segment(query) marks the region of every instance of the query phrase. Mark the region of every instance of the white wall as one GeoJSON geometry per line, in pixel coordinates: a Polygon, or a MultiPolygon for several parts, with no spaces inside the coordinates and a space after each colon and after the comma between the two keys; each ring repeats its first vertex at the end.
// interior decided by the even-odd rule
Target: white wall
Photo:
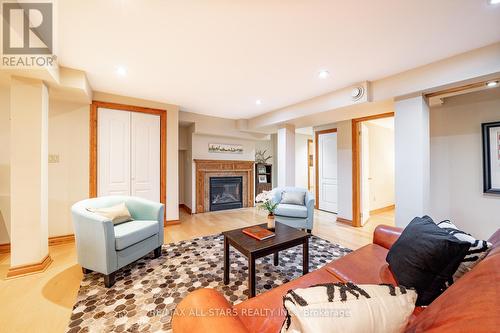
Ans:
{"type": "Polygon", "coordinates": [[[180,126],[179,128],[178,137],[179,135],[178,144],[178,150],[187,150],[191,148],[188,146],[187,135],[188,137],[189,126],[180,126]]]}
{"type": "Polygon", "coordinates": [[[307,150],[308,140],[313,138],[312,136],[296,133],[295,134],[295,186],[299,187],[308,188],[308,161],[307,150]]]}
{"type": "Polygon", "coordinates": [[[370,122],[364,122],[368,128],[369,138],[369,174],[371,179],[369,189],[370,194],[369,205],[370,210],[379,209],[393,205],[395,200],[394,187],[394,130],[386,127],[379,126],[370,122]]]}
{"type": "Polygon", "coordinates": [[[406,227],[415,216],[423,216],[429,211],[430,181],[430,153],[429,130],[429,109],[423,96],[417,96],[395,102],[395,115],[394,119],[395,133],[395,204],[396,208],[395,217],[395,225],[401,227],[406,227]]]}
{"type": "Polygon", "coordinates": [[[291,186],[295,186],[295,127],[286,124],[278,129],[277,138],[277,153],[276,153],[278,161],[277,170],[277,187],[291,186]]]}
{"type": "Polygon", "coordinates": [[[12,76],[11,83],[10,126],[11,130],[10,135],[10,178],[11,190],[10,194],[11,206],[11,254],[10,263],[11,267],[39,262],[48,254],[48,130],[49,100],[48,89],[44,82],[12,76]]]}
{"type": "Polygon", "coordinates": [[[338,122],[336,125],[338,137],[337,145],[338,149],[337,153],[338,163],[338,216],[345,219],[352,220],[352,129],[351,120],[338,122]]]}
{"type": "Polygon", "coordinates": [[[186,133],[186,152],[184,157],[185,159],[184,164],[185,168],[184,177],[184,204],[188,207],[194,212],[194,207],[193,202],[195,193],[193,190],[194,183],[193,179],[194,172],[193,163],[192,140],[193,133],[194,129],[194,124],[185,129],[186,133]]]}
{"type": "Polygon", "coordinates": [[[483,195],[482,182],[482,148],[481,123],[500,121],[500,88],[448,98],[443,106],[432,108],[430,124],[431,136],[431,187],[430,216],[437,220],[449,219],[459,227],[477,237],[486,239],[500,227],[500,195],[483,195]]]}
{"type": "Polygon", "coordinates": [[[237,160],[254,161],[255,155],[255,141],[224,137],[220,136],[213,136],[194,134],[192,137],[192,143],[193,159],[232,160],[237,160]],[[239,144],[243,146],[243,154],[221,153],[210,153],[208,150],[208,143],[235,144],[239,144]]]}
{"type": "Polygon", "coordinates": [[[10,239],[10,119],[10,86],[0,86],[0,244],[8,243],[10,239]]]}
{"type": "Polygon", "coordinates": [[[178,157],[179,182],[179,205],[184,204],[185,196],[185,184],[184,180],[185,176],[185,162],[186,150],[179,150],[178,157]]]}
{"type": "MultiPolygon", "coordinates": [[[[274,157],[274,151],[273,147],[272,142],[271,140],[259,140],[255,141],[255,148],[256,152],[258,150],[262,151],[266,150],[265,157],[270,156],[274,157]]],[[[267,163],[272,164],[273,162],[273,158],[272,158],[268,160],[267,163]]]]}
{"type": "Polygon", "coordinates": [[[277,138],[277,134],[275,133],[276,134],[271,134],[270,138],[272,149],[274,153],[272,159],[273,168],[272,179],[272,188],[277,187],[278,181],[277,182],[278,176],[277,178],[278,163],[277,152],[278,150],[277,145],[278,141],[277,138]]]}
{"type": "Polygon", "coordinates": [[[80,200],[88,198],[89,186],[89,105],[79,104],[51,99],[49,103],[49,154],[59,155],[59,163],[49,163],[48,167],[49,175],[49,236],[67,235],[73,233],[73,228],[70,209],[71,205],[80,200]]]}
{"type": "Polygon", "coordinates": [[[186,204],[186,188],[187,186],[186,181],[187,165],[192,163],[191,162],[187,163],[187,156],[191,149],[190,145],[188,145],[188,139],[189,126],[183,126],[179,128],[178,137],[179,135],[179,144],[178,148],[179,152],[178,160],[179,180],[179,204],[186,204]]]}

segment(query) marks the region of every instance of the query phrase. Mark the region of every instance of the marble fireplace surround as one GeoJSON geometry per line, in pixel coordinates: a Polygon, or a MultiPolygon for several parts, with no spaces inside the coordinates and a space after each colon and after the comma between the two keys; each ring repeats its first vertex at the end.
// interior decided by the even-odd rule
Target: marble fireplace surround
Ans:
{"type": "Polygon", "coordinates": [[[210,177],[221,177],[225,176],[229,177],[236,176],[242,176],[242,183],[243,207],[252,207],[254,204],[254,161],[226,160],[208,160],[194,159],[196,167],[196,213],[201,213],[210,211],[209,192],[210,177]]]}

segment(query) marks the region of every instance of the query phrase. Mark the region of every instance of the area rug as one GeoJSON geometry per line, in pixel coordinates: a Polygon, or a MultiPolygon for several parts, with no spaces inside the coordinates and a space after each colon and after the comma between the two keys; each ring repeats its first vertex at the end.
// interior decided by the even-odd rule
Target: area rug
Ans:
{"type": "MultiPolygon", "coordinates": [[[[171,328],[171,314],[179,302],[192,291],[199,288],[214,288],[223,294],[231,303],[235,304],[247,299],[247,259],[231,246],[230,259],[231,268],[230,275],[230,282],[227,286],[222,282],[223,274],[223,236],[219,234],[163,245],[162,256],[156,260],[148,256],[125,267],[117,272],[115,285],[108,289],[104,287],[102,275],[97,273],[88,274],[83,278],[67,331],[72,333],[81,332],[169,332],[171,328]]],[[[301,276],[302,272],[302,247],[298,246],[279,253],[279,266],[274,266],[272,255],[256,260],[256,294],[261,293],[301,276]]],[[[310,271],[314,271],[329,262],[352,251],[315,236],[311,236],[309,245],[310,271]]]]}

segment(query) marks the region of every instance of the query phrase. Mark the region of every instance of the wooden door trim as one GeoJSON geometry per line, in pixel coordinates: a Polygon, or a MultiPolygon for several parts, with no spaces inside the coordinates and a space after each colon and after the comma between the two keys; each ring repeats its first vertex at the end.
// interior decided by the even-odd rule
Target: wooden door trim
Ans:
{"type": "Polygon", "coordinates": [[[308,178],[307,179],[307,187],[309,192],[311,190],[310,187],[311,169],[309,165],[309,157],[311,154],[310,147],[310,143],[314,143],[312,139],[307,139],[307,154],[306,161],[308,178]]]}
{"type": "MultiPolygon", "coordinates": [[[[114,103],[98,101],[93,101],[90,107],[90,142],[89,147],[90,151],[89,162],[89,197],[92,198],[97,197],[97,172],[98,158],[97,154],[98,146],[98,108],[107,108],[120,111],[135,112],[151,114],[160,116],[160,202],[166,206],[166,156],[167,152],[166,139],[167,115],[166,110],[143,107],[114,103]]],[[[165,209],[164,219],[166,220],[166,207],[165,209]]]]}
{"type": "Polygon", "coordinates": [[[323,130],[317,131],[315,131],[315,208],[319,210],[319,168],[318,164],[319,158],[319,147],[318,143],[319,135],[327,134],[337,132],[337,128],[332,128],[330,129],[323,130]]]}
{"type": "Polygon", "coordinates": [[[360,159],[359,155],[360,151],[360,142],[358,133],[360,129],[360,124],[365,121],[390,117],[394,117],[394,112],[386,113],[353,119],[352,120],[352,205],[353,209],[352,214],[352,225],[355,227],[361,227],[360,210],[360,182],[361,184],[360,176],[360,159]]]}

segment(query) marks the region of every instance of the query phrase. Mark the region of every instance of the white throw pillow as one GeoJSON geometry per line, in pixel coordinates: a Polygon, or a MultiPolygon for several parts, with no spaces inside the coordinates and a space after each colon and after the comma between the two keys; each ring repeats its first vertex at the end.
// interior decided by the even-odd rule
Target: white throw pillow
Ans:
{"type": "Polygon", "coordinates": [[[287,204],[300,205],[304,206],[305,204],[305,192],[293,191],[289,192],[283,191],[282,194],[280,203],[283,204],[287,204]]]}
{"type": "Polygon", "coordinates": [[[447,231],[451,235],[462,241],[469,242],[471,245],[466,255],[460,264],[453,276],[453,283],[462,276],[469,271],[485,257],[488,253],[491,248],[492,244],[489,242],[482,240],[477,240],[469,234],[464,232],[459,229],[452,223],[448,219],[437,224],[441,228],[447,231]]]}
{"type": "Polygon", "coordinates": [[[284,298],[284,304],[287,314],[281,330],[282,333],[296,333],[341,332],[358,333],[377,332],[384,333],[403,332],[414,309],[417,295],[415,290],[400,286],[386,285],[356,285],[352,283],[328,283],[307,288],[301,288],[289,291],[284,298]]]}
{"type": "Polygon", "coordinates": [[[92,212],[105,217],[111,219],[112,223],[115,225],[132,220],[131,214],[125,204],[126,203],[121,203],[110,207],[98,208],[87,208],[88,211],[92,212]]]}

